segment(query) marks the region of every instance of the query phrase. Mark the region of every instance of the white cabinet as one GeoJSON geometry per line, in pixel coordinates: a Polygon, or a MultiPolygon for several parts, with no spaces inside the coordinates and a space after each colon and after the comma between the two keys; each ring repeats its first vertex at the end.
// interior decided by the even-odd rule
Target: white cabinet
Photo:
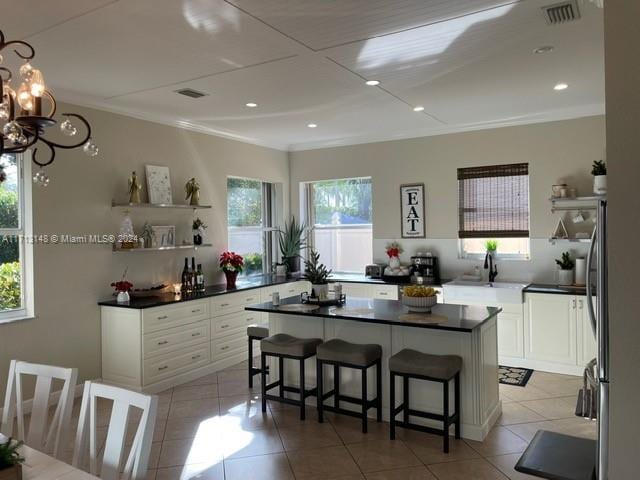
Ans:
{"type": "Polygon", "coordinates": [[[370,298],[392,300],[399,300],[399,289],[397,285],[393,285],[372,283],[356,283],[346,282],[342,284],[342,291],[347,297],[362,298],[370,298]]]}
{"type": "MultiPolygon", "coordinates": [[[[578,340],[577,344],[578,350],[578,365],[582,367],[597,356],[597,346],[595,337],[589,316],[587,301],[586,297],[577,297],[578,306],[577,304],[578,312],[577,318],[578,340]]],[[[595,296],[592,300],[595,310],[595,296]]]]}
{"type": "Polygon", "coordinates": [[[506,357],[520,359],[524,358],[524,329],[523,310],[522,305],[502,305],[503,311],[497,316],[498,344],[498,350],[501,362],[510,364],[506,357]]]}

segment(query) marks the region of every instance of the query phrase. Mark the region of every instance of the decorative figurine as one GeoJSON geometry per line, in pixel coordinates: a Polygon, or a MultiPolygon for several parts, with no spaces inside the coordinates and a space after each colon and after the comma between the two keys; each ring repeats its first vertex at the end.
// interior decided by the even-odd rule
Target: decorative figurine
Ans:
{"type": "Polygon", "coordinates": [[[135,171],[133,171],[131,176],[128,180],[129,190],[129,203],[134,204],[141,203],[140,194],[141,186],[138,182],[137,176],[135,171]]]}
{"type": "Polygon", "coordinates": [[[144,247],[142,248],[151,248],[153,244],[153,242],[154,232],[152,227],[146,220],[143,226],[141,234],[141,238],[142,238],[144,243],[144,247]]]}
{"type": "Polygon", "coordinates": [[[199,189],[200,189],[199,185],[194,178],[192,178],[186,183],[185,187],[186,195],[185,200],[190,200],[190,205],[199,205],[199,189]]]}

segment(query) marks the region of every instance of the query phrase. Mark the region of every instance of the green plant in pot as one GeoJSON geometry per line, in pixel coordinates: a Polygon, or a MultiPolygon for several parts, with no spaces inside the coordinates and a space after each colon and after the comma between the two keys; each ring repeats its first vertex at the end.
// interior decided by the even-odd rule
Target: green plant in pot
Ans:
{"type": "Polygon", "coordinates": [[[595,194],[605,194],[607,191],[607,170],[605,161],[601,160],[593,161],[591,173],[594,178],[594,190],[593,188],[595,194]]]}
{"type": "Polygon", "coordinates": [[[491,253],[494,254],[497,252],[498,245],[498,241],[493,239],[490,239],[485,242],[485,247],[486,251],[491,253]]]}
{"type": "Polygon", "coordinates": [[[283,264],[286,265],[288,273],[299,272],[300,251],[307,248],[306,242],[307,240],[306,236],[307,226],[302,222],[298,223],[295,217],[292,216],[289,222],[285,222],[284,229],[278,231],[278,242],[283,264]]]}
{"type": "Polygon", "coordinates": [[[318,298],[327,298],[328,294],[328,279],[331,273],[331,270],[327,269],[325,265],[319,262],[320,254],[316,251],[312,249],[309,255],[309,259],[305,261],[305,273],[304,278],[312,284],[312,295],[318,298]]]}
{"type": "Polygon", "coordinates": [[[555,260],[559,268],[558,275],[558,281],[559,285],[568,286],[573,285],[574,281],[574,269],[575,263],[572,259],[569,252],[563,252],[561,258],[555,260]]]}
{"type": "Polygon", "coordinates": [[[17,450],[24,443],[13,441],[11,437],[4,443],[0,443],[0,480],[22,480],[22,471],[21,466],[24,461],[24,459],[17,450]]]}

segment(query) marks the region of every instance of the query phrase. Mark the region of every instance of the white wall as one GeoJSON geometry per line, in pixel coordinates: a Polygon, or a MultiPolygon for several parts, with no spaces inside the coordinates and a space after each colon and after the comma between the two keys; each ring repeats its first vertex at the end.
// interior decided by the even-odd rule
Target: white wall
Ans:
{"type": "MultiPolygon", "coordinates": [[[[373,185],[373,252],[375,260],[384,260],[384,244],[400,236],[399,187],[401,183],[424,182],[426,190],[426,222],[427,240],[400,240],[405,248],[404,262],[417,250],[429,250],[441,256],[442,276],[454,277],[480,263],[457,258],[457,168],[481,165],[528,162],[530,172],[531,232],[532,261],[500,262],[500,279],[555,282],[555,265],[553,260],[570,247],[566,244],[550,245],[548,241],[559,217],[550,213],[551,185],[561,181],[576,187],[579,194],[590,194],[592,188],[590,166],[593,160],[604,158],[605,142],[604,116],[596,116],[573,120],[385,142],[296,152],[290,153],[291,210],[298,213],[300,207],[299,182],[337,178],[371,176],[373,185]]],[[[572,245],[570,249],[576,253],[585,253],[584,247],[572,245]]]]}
{"type": "Polygon", "coordinates": [[[640,30],[637,23],[640,16],[640,1],[607,0],[605,11],[605,39],[607,136],[609,220],[608,234],[610,341],[611,354],[610,465],[610,480],[624,480],[638,478],[640,417],[638,410],[640,391],[640,298],[635,280],[640,272],[640,258],[637,254],[640,225],[637,214],[640,210],[640,195],[637,188],[640,177],[640,136],[638,132],[640,121],[640,30]]]}
{"type": "MultiPolygon", "coordinates": [[[[201,186],[201,204],[213,204],[212,210],[200,210],[197,214],[208,226],[206,240],[213,243],[213,248],[199,250],[196,255],[198,262],[203,264],[207,283],[219,281],[217,259],[227,242],[226,199],[226,179],[229,175],[263,179],[284,184],[284,204],[288,205],[289,174],[287,153],[213,136],[201,134],[100,111],[59,104],[58,111],[80,112],[91,122],[100,151],[99,157],[89,158],[80,150],[58,151],[57,160],[46,170],[52,181],[47,188],[34,187],[34,234],[106,234],[118,232],[123,210],[111,209],[111,200],[127,201],[127,178],[134,169],[144,182],[144,164],[169,165],[175,203],[184,203],[184,185],[189,178],[196,177],[201,186]]],[[[100,350],[99,309],[96,302],[111,295],[110,282],[120,278],[125,268],[129,270],[128,277],[137,287],[178,280],[185,256],[193,252],[172,252],[112,253],[109,245],[37,245],[35,249],[35,319],[0,325],[0,398],[3,398],[9,362],[12,358],[80,368],[80,379],[100,377],[100,350]]],[[[146,219],[156,225],[176,225],[178,241],[191,238],[190,222],[194,219],[191,211],[155,211],[144,209],[130,212],[135,225],[138,229],[146,219]]],[[[141,195],[146,199],[146,185],[141,195]]]]}

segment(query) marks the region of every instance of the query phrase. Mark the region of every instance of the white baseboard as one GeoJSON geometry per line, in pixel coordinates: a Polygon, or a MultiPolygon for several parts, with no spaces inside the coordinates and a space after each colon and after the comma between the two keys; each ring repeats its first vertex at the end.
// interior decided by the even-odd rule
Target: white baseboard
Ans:
{"type": "Polygon", "coordinates": [[[533,369],[534,370],[552,373],[577,376],[583,376],[584,366],[563,364],[527,359],[512,357],[499,357],[499,364],[513,367],[533,369]]]}

